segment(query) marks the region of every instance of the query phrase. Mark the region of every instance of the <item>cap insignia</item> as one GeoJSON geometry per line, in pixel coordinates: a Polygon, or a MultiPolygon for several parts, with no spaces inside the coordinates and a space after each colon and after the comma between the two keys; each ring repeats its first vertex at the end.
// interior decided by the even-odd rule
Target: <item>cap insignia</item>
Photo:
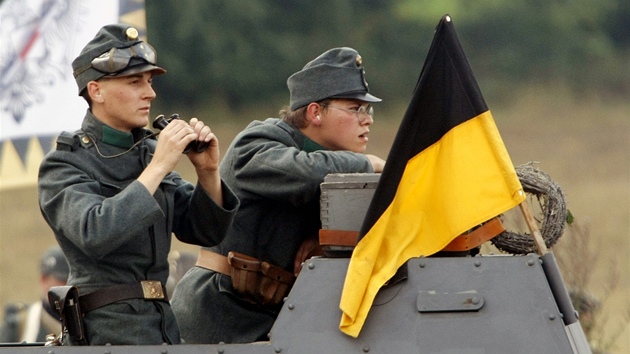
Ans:
{"type": "Polygon", "coordinates": [[[137,30],[133,27],[129,27],[126,31],[125,33],[129,41],[130,40],[135,40],[137,39],[139,34],[137,30]]]}
{"type": "Polygon", "coordinates": [[[362,64],[362,59],[361,55],[357,54],[356,58],[356,62],[357,66],[361,66],[362,64]]]}

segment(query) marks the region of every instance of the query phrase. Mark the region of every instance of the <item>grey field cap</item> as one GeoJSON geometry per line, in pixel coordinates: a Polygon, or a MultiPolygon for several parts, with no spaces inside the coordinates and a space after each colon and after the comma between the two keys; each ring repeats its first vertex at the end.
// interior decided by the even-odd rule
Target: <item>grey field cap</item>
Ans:
{"type": "Polygon", "coordinates": [[[341,98],[356,99],[367,102],[381,102],[381,99],[370,94],[368,85],[365,79],[365,73],[362,63],[362,58],[356,50],[348,47],[341,47],[328,50],[310,62],[305,65],[303,69],[295,73],[288,78],[287,83],[290,93],[290,109],[293,111],[310,103],[329,98],[341,98]]]}
{"type": "Polygon", "coordinates": [[[44,254],[41,259],[40,270],[41,275],[47,276],[51,275],[60,280],[67,281],[69,273],[69,266],[66,258],[62,250],[57,246],[48,249],[44,254]]]}
{"type": "Polygon", "coordinates": [[[73,73],[78,87],[79,96],[86,87],[88,82],[97,80],[104,76],[113,77],[119,77],[147,71],[153,71],[155,75],[163,74],[167,71],[158,66],[136,58],[131,59],[127,65],[127,69],[112,75],[97,70],[91,67],[92,60],[109,51],[113,48],[126,48],[142,42],[138,37],[138,31],[133,26],[126,24],[110,24],[102,27],[95,36],[82,50],[78,57],[72,62],[73,73]]]}

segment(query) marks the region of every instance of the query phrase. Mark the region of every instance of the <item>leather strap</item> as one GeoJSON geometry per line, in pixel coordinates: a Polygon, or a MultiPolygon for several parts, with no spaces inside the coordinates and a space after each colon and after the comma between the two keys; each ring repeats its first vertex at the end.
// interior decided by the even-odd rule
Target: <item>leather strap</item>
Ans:
{"type": "MultiPolygon", "coordinates": [[[[500,234],[505,230],[499,218],[496,217],[483,224],[469,233],[460,235],[450,242],[442,251],[467,251],[479,246],[489,240],[500,234]]],[[[355,247],[358,239],[358,231],[335,230],[327,229],[319,229],[319,241],[321,246],[338,246],[355,247]]]]}
{"type": "Polygon", "coordinates": [[[358,238],[358,231],[337,230],[329,229],[319,229],[319,242],[321,246],[345,246],[352,247],[356,246],[358,238]]]}
{"type": "Polygon", "coordinates": [[[100,289],[84,295],[79,296],[79,304],[82,312],[85,313],[95,309],[115,302],[137,298],[148,300],[159,300],[168,301],[166,289],[160,281],[148,280],[135,283],[115,285],[100,289]]]}
{"type": "Polygon", "coordinates": [[[226,275],[231,276],[231,270],[227,257],[203,248],[199,251],[197,260],[196,265],[197,266],[220,273],[226,275]]]}
{"type": "Polygon", "coordinates": [[[499,219],[495,217],[480,226],[469,233],[460,235],[449,243],[442,251],[466,251],[479,246],[503,232],[505,229],[499,219]]]}

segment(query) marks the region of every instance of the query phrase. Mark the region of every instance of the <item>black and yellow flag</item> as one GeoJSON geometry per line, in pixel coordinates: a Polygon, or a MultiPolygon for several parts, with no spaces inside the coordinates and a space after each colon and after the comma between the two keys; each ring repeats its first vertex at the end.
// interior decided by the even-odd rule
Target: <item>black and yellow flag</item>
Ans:
{"type": "Polygon", "coordinates": [[[392,147],[359,235],[359,241],[352,255],[344,285],[340,305],[342,312],[340,331],[357,338],[364,323],[377,292],[409,258],[434,254],[443,248],[460,234],[516,206],[526,198],[502,140],[480,91],[449,16],[444,16],[436,28],[436,32],[413,95],[392,147]]]}

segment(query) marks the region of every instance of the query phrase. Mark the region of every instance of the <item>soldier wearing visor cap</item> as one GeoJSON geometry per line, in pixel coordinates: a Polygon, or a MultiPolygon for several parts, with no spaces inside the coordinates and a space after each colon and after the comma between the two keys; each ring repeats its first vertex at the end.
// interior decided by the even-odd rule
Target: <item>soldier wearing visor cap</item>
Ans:
{"type": "Polygon", "coordinates": [[[328,173],[365,173],[382,172],[385,161],[377,156],[365,154],[370,128],[374,121],[372,104],[382,101],[369,93],[361,56],[351,47],[329,49],[287,79],[291,104],[280,112],[280,117],[251,122],[232,142],[221,163],[221,175],[238,196],[241,204],[228,235],[218,246],[200,249],[196,265],[179,282],[173,294],[172,304],[184,340],[188,343],[242,343],[268,340],[268,334],[282,305],[282,299],[287,293],[304,260],[321,252],[318,243],[318,232],[321,227],[319,208],[319,187],[328,173]]]}
{"type": "Polygon", "coordinates": [[[139,39],[136,28],[122,24],[103,26],[72,63],[79,94],[87,101],[89,106],[79,131],[61,133],[57,141],[57,148],[45,157],[40,167],[39,182],[39,204],[44,217],[52,229],[70,264],[68,284],[77,287],[84,332],[64,339],[66,344],[112,345],[180,343],[180,334],[165,288],[169,272],[168,254],[170,250],[172,233],[183,242],[209,247],[221,242],[238,206],[238,199],[220,177],[218,141],[208,126],[198,119],[170,121],[158,134],[147,129],[151,104],[156,95],[152,87],[153,77],[167,72],[157,64],[157,53],[149,44],[139,39]],[[187,145],[195,140],[209,144],[203,152],[193,151],[187,154],[197,173],[198,180],[195,185],[184,180],[174,169],[187,145]]]}

